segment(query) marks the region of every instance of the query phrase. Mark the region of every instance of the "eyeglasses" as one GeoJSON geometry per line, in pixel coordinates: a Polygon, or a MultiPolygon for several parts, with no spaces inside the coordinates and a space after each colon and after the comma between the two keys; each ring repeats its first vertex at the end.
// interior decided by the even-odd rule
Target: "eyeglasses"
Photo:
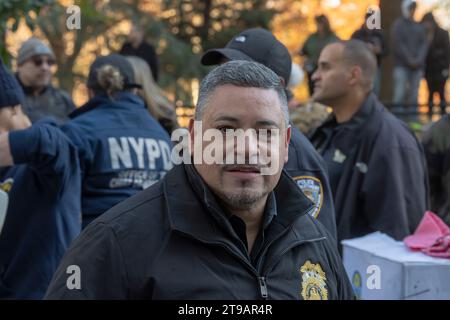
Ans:
{"type": "Polygon", "coordinates": [[[55,64],[55,60],[51,59],[47,59],[39,57],[35,57],[37,58],[32,58],[32,62],[36,65],[35,66],[39,67],[44,63],[51,67],[52,66],[55,64]]]}

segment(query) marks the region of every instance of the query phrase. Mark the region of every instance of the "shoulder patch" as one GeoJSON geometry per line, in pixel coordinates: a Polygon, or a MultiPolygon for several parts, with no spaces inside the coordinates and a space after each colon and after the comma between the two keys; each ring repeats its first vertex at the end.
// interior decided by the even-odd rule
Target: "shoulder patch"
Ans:
{"type": "Polygon", "coordinates": [[[304,300],[328,300],[328,290],[326,287],[326,275],[319,263],[315,264],[311,263],[311,261],[307,260],[300,269],[302,277],[302,289],[301,294],[304,300]]]}
{"type": "Polygon", "coordinates": [[[315,218],[317,218],[320,212],[323,202],[323,189],[321,181],[317,178],[312,176],[297,176],[292,178],[297,184],[301,190],[314,204],[314,208],[310,214],[315,218]]]}
{"type": "Polygon", "coordinates": [[[0,189],[7,193],[9,193],[11,189],[14,182],[15,181],[11,178],[9,178],[0,183],[0,189]]]}

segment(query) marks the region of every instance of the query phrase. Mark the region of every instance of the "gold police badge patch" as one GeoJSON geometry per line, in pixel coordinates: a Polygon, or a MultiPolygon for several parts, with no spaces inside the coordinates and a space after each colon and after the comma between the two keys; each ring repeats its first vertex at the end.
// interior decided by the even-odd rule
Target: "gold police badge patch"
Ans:
{"type": "Polygon", "coordinates": [[[300,269],[302,276],[302,290],[301,294],[304,300],[328,300],[328,291],[326,287],[326,276],[320,264],[313,264],[308,259],[300,269]]]}

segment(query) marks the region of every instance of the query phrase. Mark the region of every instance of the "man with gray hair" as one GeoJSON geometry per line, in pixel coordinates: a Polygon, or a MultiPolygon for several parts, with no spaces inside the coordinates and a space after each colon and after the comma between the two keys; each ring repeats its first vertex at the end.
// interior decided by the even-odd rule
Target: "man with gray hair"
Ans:
{"type": "Polygon", "coordinates": [[[67,92],[53,87],[51,83],[52,73],[51,69],[55,62],[55,56],[52,50],[40,40],[36,38],[31,38],[24,42],[19,50],[17,60],[17,78],[25,94],[25,99],[23,107],[24,111],[33,123],[46,117],[50,116],[54,118],[59,125],[68,120],[68,114],[75,110],[75,105],[67,92]]]}
{"type": "MultiPolygon", "coordinates": [[[[336,223],[332,196],[326,166],[323,160],[303,133],[298,130],[296,126],[292,126],[289,150],[289,159],[283,169],[292,177],[304,194],[314,202],[314,210],[310,210],[310,215],[320,221],[335,238],[336,236],[336,223]]],[[[229,61],[242,60],[259,62],[274,71],[280,78],[286,88],[286,94],[293,96],[287,88],[291,76],[292,60],[289,51],[270,31],[260,28],[251,28],[243,31],[233,37],[224,48],[210,49],[203,54],[201,61],[203,65],[216,65],[229,61]]]]}
{"type": "Polygon", "coordinates": [[[358,40],[352,40],[327,45],[320,55],[318,69],[313,76],[315,87],[313,98],[319,102],[332,107],[334,113],[311,135],[311,140],[327,163],[335,206],[339,241],[365,235],[372,232],[381,231],[399,240],[412,233],[415,229],[428,206],[428,189],[423,150],[414,135],[405,124],[390,113],[378,100],[372,89],[377,66],[375,57],[366,44],[358,40]]]}
{"type": "Polygon", "coordinates": [[[89,225],[68,251],[53,279],[45,297],[52,299],[269,299],[353,299],[353,293],[336,248],[335,240],[323,226],[307,213],[313,209],[313,204],[282,169],[288,157],[288,148],[291,130],[288,124],[286,96],[279,78],[273,71],[258,63],[245,61],[232,61],[217,67],[201,83],[196,118],[189,124],[191,151],[189,156],[195,158],[200,151],[211,144],[206,135],[213,131],[217,137],[241,130],[259,132],[255,135],[247,135],[244,150],[239,150],[233,140],[230,146],[221,146],[226,154],[241,155],[245,162],[207,164],[203,162],[185,163],[174,167],[161,181],[113,208],[89,225]],[[262,175],[263,163],[250,161],[268,148],[270,143],[270,158],[279,160],[273,175],[262,175]],[[77,282],[72,283],[67,267],[75,265],[81,270],[77,282]],[[195,133],[196,121],[201,121],[203,131],[195,133]]]}

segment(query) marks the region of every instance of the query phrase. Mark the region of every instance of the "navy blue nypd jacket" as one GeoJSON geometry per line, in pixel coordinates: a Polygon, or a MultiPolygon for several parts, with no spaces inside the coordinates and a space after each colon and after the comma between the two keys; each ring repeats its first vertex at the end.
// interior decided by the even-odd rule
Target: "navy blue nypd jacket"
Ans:
{"type": "Polygon", "coordinates": [[[0,299],[38,299],[42,298],[61,258],[71,242],[80,233],[81,225],[80,194],[81,184],[79,164],[76,149],[65,135],[56,126],[56,122],[42,119],[26,130],[9,132],[9,140],[14,166],[0,168],[0,187],[8,193],[9,201],[5,222],[0,237],[0,299]]]}
{"type": "Polygon", "coordinates": [[[335,211],[333,203],[333,198],[330,186],[326,164],[320,155],[305,135],[298,130],[294,125],[291,125],[291,138],[289,146],[288,162],[285,164],[284,169],[294,180],[305,195],[314,203],[314,208],[309,214],[322,223],[334,238],[337,238],[335,211]]]}
{"type": "Polygon", "coordinates": [[[63,130],[77,147],[83,176],[82,199],[83,227],[110,208],[161,179],[172,166],[170,157],[171,149],[171,142],[167,133],[148,112],[142,100],[137,96],[129,92],[120,92],[113,99],[105,95],[97,95],[70,115],[71,120],[63,126],[63,130]]]}

